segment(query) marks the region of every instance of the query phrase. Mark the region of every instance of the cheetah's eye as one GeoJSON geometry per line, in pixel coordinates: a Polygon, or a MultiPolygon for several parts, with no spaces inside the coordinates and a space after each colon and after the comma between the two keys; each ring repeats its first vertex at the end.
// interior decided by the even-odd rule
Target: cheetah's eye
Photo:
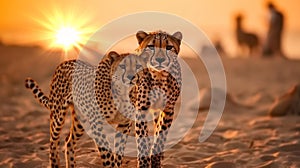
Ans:
{"type": "Polygon", "coordinates": [[[148,48],[152,50],[154,50],[154,45],[147,45],[148,48]]]}
{"type": "Polygon", "coordinates": [[[127,67],[123,64],[122,64],[118,66],[122,69],[125,69],[127,67]]]}
{"type": "Polygon", "coordinates": [[[166,45],[166,50],[170,50],[174,47],[169,45],[167,47],[166,45]]]}
{"type": "Polygon", "coordinates": [[[136,69],[138,69],[142,68],[142,65],[137,64],[136,67],[136,69]]]}

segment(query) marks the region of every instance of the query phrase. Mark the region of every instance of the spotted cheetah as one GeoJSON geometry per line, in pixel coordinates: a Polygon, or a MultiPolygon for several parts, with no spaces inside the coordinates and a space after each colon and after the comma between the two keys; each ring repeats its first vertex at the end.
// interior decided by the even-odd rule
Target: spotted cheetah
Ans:
{"type": "Polygon", "coordinates": [[[181,68],[178,59],[178,55],[182,38],[181,32],[177,32],[172,35],[170,35],[165,32],[160,31],[148,33],[140,30],[136,35],[140,48],[140,56],[148,58],[147,67],[142,71],[138,73],[138,78],[134,87],[131,91],[130,97],[136,108],[135,115],[135,134],[137,143],[138,155],[138,167],[161,167],[161,161],[163,157],[164,144],[165,144],[168,132],[173,120],[175,104],[180,93],[182,80],[181,73],[181,68]],[[153,113],[154,123],[154,139],[152,144],[148,135],[147,117],[149,113],[153,113]]]}
{"type": "Polygon", "coordinates": [[[125,58],[121,61],[112,77],[112,88],[113,98],[118,110],[124,114],[127,118],[129,118],[133,119],[132,115],[135,108],[130,102],[129,93],[135,82],[134,83],[134,78],[136,74],[144,68],[146,67],[146,58],[132,54],[130,54],[125,58]]]}
{"type": "MultiPolygon", "coordinates": [[[[63,62],[57,67],[50,85],[50,92],[49,97],[45,95],[34,80],[28,77],[25,82],[25,86],[33,91],[33,93],[40,103],[50,110],[50,161],[51,167],[59,167],[59,155],[58,151],[60,134],[62,128],[64,124],[66,114],[68,110],[72,111],[72,121],[69,136],[66,140],[66,148],[65,152],[66,162],[66,167],[75,167],[75,147],[76,143],[84,133],[84,129],[83,125],[88,124],[91,131],[90,136],[92,136],[97,146],[101,156],[103,165],[108,166],[113,166],[116,162],[116,166],[120,166],[121,162],[110,161],[115,158],[113,152],[109,150],[106,135],[101,132],[102,126],[105,119],[110,119],[107,117],[107,113],[112,116],[116,116],[117,109],[111,105],[114,103],[112,102],[111,93],[101,95],[101,97],[105,97],[107,98],[105,103],[109,104],[104,111],[102,106],[97,106],[96,101],[93,97],[94,92],[88,92],[89,88],[94,88],[94,80],[97,75],[100,83],[111,83],[111,77],[120,61],[125,58],[129,54],[122,54],[120,55],[115,52],[111,52],[106,55],[96,68],[95,67],[85,62],[78,60],[71,60],[63,62]],[[89,112],[86,114],[77,115],[79,114],[75,112],[76,103],[84,103],[77,106],[86,108],[80,110],[82,113],[89,112]],[[85,115],[88,121],[79,118],[85,115]],[[86,86],[85,90],[82,86],[86,86]],[[80,123],[80,121],[84,121],[84,123],[80,123]],[[111,111],[114,111],[112,115],[111,111]]],[[[98,91],[103,93],[110,89],[110,84],[98,89],[98,91]]]]}
{"type": "Polygon", "coordinates": [[[177,32],[172,35],[160,31],[147,34],[141,31],[136,34],[140,47],[141,54],[136,58],[146,58],[147,67],[132,78],[136,81],[134,86],[130,92],[130,99],[135,107],[134,112],[129,112],[127,116],[122,114],[114,104],[114,99],[111,88],[112,72],[116,71],[117,65],[127,54],[119,56],[116,52],[111,52],[99,64],[97,68],[90,66],[83,62],[73,60],[61,64],[57,69],[53,78],[49,98],[43,94],[33,79],[26,79],[26,87],[31,89],[35,95],[43,105],[51,110],[50,122],[51,137],[50,142],[50,162],[52,167],[59,167],[58,148],[58,141],[61,128],[63,124],[68,106],[72,111],[72,124],[69,137],[66,143],[66,167],[75,167],[74,152],[76,142],[81,136],[84,130],[82,125],[86,125],[90,129],[89,134],[95,141],[101,156],[103,166],[108,167],[120,167],[127,136],[133,123],[129,116],[135,115],[135,135],[137,140],[138,152],[138,167],[160,167],[167,134],[172,122],[174,113],[174,105],[180,93],[181,81],[181,73],[180,66],[177,60],[177,56],[179,52],[182,36],[180,32],[177,32]],[[106,136],[102,131],[105,119],[110,124],[118,124],[117,127],[118,132],[115,137],[115,151],[111,151],[106,136]],[[145,115],[152,109],[158,110],[158,117],[154,116],[155,132],[153,146],[149,141],[147,125],[145,121],[145,115]],[[74,110],[77,102],[77,108],[83,107],[83,114],[78,115],[74,110]],[[90,92],[82,87],[95,88],[95,92],[90,92]],[[161,101],[163,105],[161,109],[156,109],[156,104],[160,104],[161,101]],[[84,76],[84,80],[77,80],[76,75],[84,76]],[[87,120],[80,119],[81,124],[77,118],[84,118],[87,120]],[[90,99],[95,96],[96,100],[90,99]]]}

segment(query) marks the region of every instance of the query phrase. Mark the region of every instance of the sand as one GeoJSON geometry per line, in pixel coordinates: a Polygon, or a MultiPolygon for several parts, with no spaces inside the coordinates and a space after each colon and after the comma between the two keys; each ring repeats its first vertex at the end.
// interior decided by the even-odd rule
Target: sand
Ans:
{"type": "MultiPolygon", "coordinates": [[[[224,64],[228,87],[226,105],[221,119],[215,131],[205,142],[199,143],[198,138],[208,111],[208,105],[199,110],[196,121],[193,126],[181,141],[165,152],[164,167],[185,167],[230,168],[250,167],[269,168],[300,167],[300,116],[288,115],[281,117],[269,117],[268,111],[275,99],[286,92],[294,85],[300,82],[300,61],[293,60],[252,58],[230,58],[222,57],[224,64]]],[[[24,88],[24,79],[29,76],[37,80],[44,92],[49,93],[48,85],[56,65],[63,60],[60,53],[56,52],[45,51],[37,47],[4,46],[0,46],[0,62],[1,66],[0,87],[0,115],[0,167],[27,168],[48,166],[49,128],[49,112],[37,103],[30,92],[24,88]]],[[[78,167],[99,167],[100,159],[91,139],[86,134],[79,143],[76,160],[78,167]]],[[[185,59],[197,76],[201,92],[204,96],[200,98],[202,102],[209,102],[209,96],[205,96],[209,91],[210,84],[205,68],[193,64],[194,59],[185,59]]],[[[132,167],[136,165],[135,157],[126,157],[123,163],[123,167],[132,167]]],[[[193,104],[200,100],[194,99],[187,104],[193,111],[193,104]]],[[[64,137],[68,130],[69,120],[62,136],[64,137]]],[[[60,164],[64,165],[63,152],[60,164]]]]}

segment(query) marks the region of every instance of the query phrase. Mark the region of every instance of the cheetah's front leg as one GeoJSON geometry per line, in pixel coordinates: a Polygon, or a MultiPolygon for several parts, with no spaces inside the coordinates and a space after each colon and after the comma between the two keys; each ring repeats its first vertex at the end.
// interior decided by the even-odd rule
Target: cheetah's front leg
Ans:
{"type": "Polygon", "coordinates": [[[95,113],[92,114],[97,114],[92,117],[88,117],[90,118],[89,120],[90,126],[89,126],[91,130],[88,132],[90,132],[89,136],[93,139],[98,150],[101,158],[101,162],[104,168],[105,167],[111,167],[109,168],[115,167],[114,158],[115,160],[114,155],[112,150],[111,150],[109,142],[106,135],[103,131],[104,127],[104,120],[102,116],[95,113]]]}
{"type": "Polygon", "coordinates": [[[151,146],[150,145],[150,139],[148,135],[148,129],[147,125],[146,116],[145,118],[147,112],[142,111],[138,110],[138,112],[136,112],[135,134],[135,135],[137,143],[137,147],[138,153],[137,158],[138,156],[138,163],[137,167],[143,168],[147,168],[150,167],[150,150],[151,146]]]}
{"type": "Polygon", "coordinates": [[[154,168],[160,168],[161,166],[161,160],[163,159],[163,155],[164,145],[165,144],[169,129],[171,126],[173,119],[174,111],[172,107],[170,106],[165,108],[168,108],[166,109],[160,113],[160,115],[157,121],[155,126],[154,139],[153,145],[151,151],[151,167],[154,168]]]}
{"type": "MultiPolygon", "coordinates": [[[[154,168],[160,168],[161,166],[161,161],[163,158],[164,147],[165,145],[169,129],[170,128],[173,121],[174,114],[175,104],[180,93],[180,86],[177,82],[176,80],[169,80],[168,85],[166,86],[168,89],[164,88],[160,88],[166,90],[166,104],[165,106],[159,115],[158,119],[155,122],[154,142],[151,151],[151,167],[154,168]]],[[[174,79],[171,75],[169,78],[174,79]]]]}
{"type": "Polygon", "coordinates": [[[144,88],[148,88],[147,87],[145,82],[142,86],[143,89],[138,89],[138,92],[137,97],[139,98],[143,97],[147,100],[138,100],[136,103],[135,122],[135,135],[137,143],[138,156],[138,163],[137,167],[143,168],[147,168],[150,167],[150,147],[151,149],[150,143],[150,139],[148,135],[148,128],[147,124],[146,117],[149,111],[150,105],[150,101],[147,93],[150,93],[144,88]]]}
{"type": "MultiPolygon", "coordinates": [[[[132,126],[132,122],[129,120],[123,123],[118,124],[116,129],[117,131],[116,135],[115,133],[114,143],[115,161],[116,166],[119,167],[120,167],[122,163],[122,159],[124,155],[125,148],[127,140],[131,130],[130,130],[132,126]]],[[[126,120],[125,118],[124,120],[126,120]]]]}

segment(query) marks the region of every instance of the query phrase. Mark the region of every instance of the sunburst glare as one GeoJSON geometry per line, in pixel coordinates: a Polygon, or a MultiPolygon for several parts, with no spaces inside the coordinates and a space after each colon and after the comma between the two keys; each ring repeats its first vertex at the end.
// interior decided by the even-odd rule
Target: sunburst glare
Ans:
{"type": "Polygon", "coordinates": [[[96,26],[91,24],[91,17],[84,14],[79,10],[74,10],[74,8],[71,10],[60,10],[56,7],[46,11],[45,10],[41,11],[43,17],[37,17],[33,18],[38,25],[40,34],[39,37],[40,40],[45,42],[50,49],[54,48],[58,48],[62,49],[67,52],[73,49],[80,49],[87,41],[90,35],[95,32],[96,26]]]}
{"type": "Polygon", "coordinates": [[[67,50],[73,46],[77,46],[78,44],[76,43],[80,43],[80,33],[78,31],[73,28],[69,27],[63,27],[57,31],[56,36],[56,44],[61,45],[62,45],[65,50],[67,50]]]}

